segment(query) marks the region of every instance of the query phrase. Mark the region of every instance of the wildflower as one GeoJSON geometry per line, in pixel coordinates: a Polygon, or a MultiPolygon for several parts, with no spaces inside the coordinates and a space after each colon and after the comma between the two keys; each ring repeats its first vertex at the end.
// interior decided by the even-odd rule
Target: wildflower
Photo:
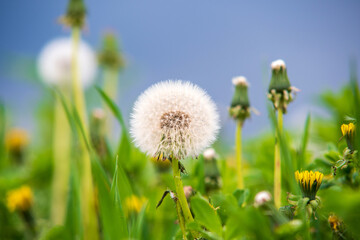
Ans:
{"type": "Polygon", "coordinates": [[[245,77],[241,76],[237,77],[236,77],[232,80],[234,87],[235,85],[235,90],[233,98],[230,105],[229,112],[230,116],[234,118],[235,120],[239,120],[242,125],[246,118],[250,117],[250,101],[249,103],[247,88],[248,90],[248,83],[245,77]]]}
{"type": "Polygon", "coordinates": [[[262,191],[258,193],[257,193],[255,197],[254,202],[255,207],[258,207],[263,205],[267,202],[270,202],[272,198],[271,194],[267,191],[262,191]]]}
{"type": "Polygon", "coordinates": [[[215,105],[207,94],[203,90],[189,82],[177,81],[167,81],[156,84],[148,89],[140,96],[135,104],[131,120],[131,133],[135,143],[141,150],[154,157],[183,159],[187,157],[195,157],[200,154],[202,150],[213,142],[219,129],[219,119],[215,105]]]}
{"type": "Polygon", "coordinates": [[[280,59],[271,63],[272,75],[268,91],[268,97],[273,103],[275,110],[281,109],[285,114],[287,111],[287,106],[293,99],[292,93],[299,91],[297,88],[291,86],[287,73],[287,69],[284,61],[280,59]]]}
{"type": "Polygon", "coordinates": [[[210,148],[206,149],[203,153],[203,155],[205,160],[211,160],[215,158],[216,157],[216,153],[214,149],[213,148],[210,148]]]}
{"type": "Polygon", "coordinates": [[[83,0],[69,0],[66,13],[65,16],[64,16],[60,18],[60,22],[67,26],[81,28],[84,26],[85,22],[86,12],[86,8],[84,3],[83,0]]]}
{"type": "Polygon", "coordinates": [[[12,190],[7,193],[7,206],[8,208],[11,212],[18,211],[22,212],[27,211],[30,209],[33,203],[33,195],[31,190],[29,186],[25,185],[17,189],[12,190]]]}
{"type": "Polygon", "coordinates": [[[350,124],[342,124],[341,126],[341,130],[343,137],[345,137],[348,147],[352,153],[354,150],[354,143],[355,137],[354,139],[355,131],[356,129],[354,124],[352,123],[348,123],[350,124]]]}
{"type": "Polygon", "coordinates": [[[301,171],[303,172],[296,171],[295,174],[296,181],[297,181],[299,185],[303,195],[303,197],[307,197],[311,202],[311,200],[315,200],[316,194],[320,187],[324,175],[320,172],[316,171],[317,172],[309,171],[301,171]]]}
{"type": "MultiPolygon", "coordinates": [[[[73,44],[71,38],[58,38],[53,40],[44,47],[39,56],[38,61],[38,71],[44,81],[49,84],[63,87],[70,86],[72,81],[72,58],[73,44]]],[[[78,54],[79,77],[80,77],[83,87],[87,87],[92,84],[96,74],[97,66],[96,56],[90,46],[82,40],[79,45],[78,54]]]]}
{"type": "Polygon", "coordinates": [[[147,201],[148,200],[144,197],[139,197],[135,195],[133,195],[125,199],[125,205],[126,207],[127,215],[129,215],[132,213],[139,213],[147,201]]]}
{"type": "Polygon", "coordinates": [[[25,130],[18,128],[13,128],[15,129],[11,129],[7,134],[5,140],[6,146],[10,154],[11,158],[13,158],[15,162],[20,163],[23,161],[24,153],[25,149],[29,142],[29,138],[27,133],[25,130]]]}
{"type": "Polygon", "coordinates": [[[99,64],[106,68],[109,68],[114,70],[118,70],[124,67],[125,61],[122,56],[119,52],[119,49],[116,38],[113,34],[109,33],[104,36],[103,41],[103,45],[98,55],[98,58],[99,64]]]}

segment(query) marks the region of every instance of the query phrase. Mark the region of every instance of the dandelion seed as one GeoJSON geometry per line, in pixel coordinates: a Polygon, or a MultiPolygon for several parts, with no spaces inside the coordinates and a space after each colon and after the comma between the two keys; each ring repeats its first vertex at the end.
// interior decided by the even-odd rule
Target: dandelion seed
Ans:
{"type": "Polygon", "coordinates": [[[215,105],[207,94],[203,90],[189,82],[177,81],[165,81],[154,85],[148,89],[140,96],[135,104],[131,119],[131,133],[135,143],[142,151],[156,158],[161,155],[165,158],[169,158],[183,159],[187,157],[196,157],[215,140],[219,129],[219,119],[215,105]]]}
{"type": "MultiPolygon", "coordinates": [[[[63,86],[71,86],[71,76],[72,70],[71,65],[73,44],[71,38],[59,38],[53,40],[44,47],[39,56],[38,63],[38,69],[39,73],[44,81],[50,85],[63,86]]],[[[97,70],[97,63],[95,54],[89,45],[82,41],[79,46],[78,56],[79,72],[79,76],[81,80],[83,87],[87,87],[91,85],[95,77],[97,70]]]]}

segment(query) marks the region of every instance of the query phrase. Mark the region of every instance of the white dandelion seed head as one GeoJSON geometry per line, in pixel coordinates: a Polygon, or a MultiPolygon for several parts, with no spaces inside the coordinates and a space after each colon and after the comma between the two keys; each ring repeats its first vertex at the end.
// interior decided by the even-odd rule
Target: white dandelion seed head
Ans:
{"type": "Polygon", "coordinates": [[[205,160],[211,160],[215,158],[216,157],[216,153],[214,149],[213,148],[210,148],[206,149],[203,153],[203,155],[205,160]]]}
{"type": "Polygon", "coordinates": [[[279,70],[281,67],[285,69],[286,67],[285,63],[282,59],[278,59],[278,60],[272,62],[271,64],[271,68],[274,70],[279,70]]]}
{"type": "MultiPolygon", "coordinates": [[[[53,85],[62,86],[71,85],[71,76],[72,68],[71,70],[73,44],[72,39],[63,37],[64,38],[58,38],[51,41],[42,49],[38,59],[38,71],[44,82],[53,85]]],[[[78,61],[79,75],[83,87],[87,87],[91,85],[95,77],[97,70],[97,64],[96,55],[89,45],[81,40],[78,50],[78,61]]]]}
{"type": "Polygon", "coordinates": [[[215,141],[219,128],[219,117],[215,105],[206,92],[197,86],[189,82],[177,81],[173,81],[169,80],[155,84],[141,94],[135,104],[131,118],[131,134],[137,147],[141,150],[149,155],[157,157],[161,155],[166,158],[172,158],[183,159],[187,157],[196,157],[207,147],[215,141]]]}
{"type": "Polygon", "coordinates": [[[262,191],[258,193],[257,193],[255,197],[254,204],[254,205],[258,207],[259,206],[260,206],[267,202],[271,201],[272,198],[270,193],[267,191],[262,191]]]}
{"type": "Polygon", "coordinates": [[[248,84],[247,79],[243,76],[237,76],[239,77],[234,77],[232,80],[233,85],[236,86],[242,85],[244,86],[248,86],[248,84]]]}

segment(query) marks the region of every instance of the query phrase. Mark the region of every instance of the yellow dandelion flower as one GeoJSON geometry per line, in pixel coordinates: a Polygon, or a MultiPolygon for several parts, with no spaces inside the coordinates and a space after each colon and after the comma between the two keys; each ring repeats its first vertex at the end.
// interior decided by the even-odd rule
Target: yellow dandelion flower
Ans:
{"type": "Polygon", "coordinates": [[[28,144],[29,140],[27,132],[25,130],[17,128],[14,128],[9,131],[6,136],[6,144],[7,148],[11,151],[19,151],[25,146],[28,144]]]}
{"type": "Polygon", "coordinates": [[[297,181],[299,185],[303,195],[303,197],[307,197],[311,200],[315,200],[315,198],[316,194],[320,187],[324,175],[320,172],[316,171],[317,172],[309,171],[301,171],[303,172],[296,171],[295,174],[296,181],[297,181]]]}
{"type": "Polygon", "coordinates": [[[10,211],[13,212],[17,210],[20,211],[26,211],[30,209],[33,203],[33,195],[32,191],[29,186],[25,185],[17,189],[12,190],[7,193],[7,206],[10,211]]]}
{"type": "Polygon", "coordinates": [[[132,213],[139,213],[146,202],[148,200],[144,197],[139,197],[135,195],[133,195],[125,199],[125,203],[126,211],[127,215],[130,215],[132,213]]]}
{"type": "Polygon", "coordinates": [[[352,123],[348,123],[350,124],[342,124],[341,127],[342,135],[344,136],[348,135],[352,135],[354,133],[355,129],[355,125],[352,123]]]}

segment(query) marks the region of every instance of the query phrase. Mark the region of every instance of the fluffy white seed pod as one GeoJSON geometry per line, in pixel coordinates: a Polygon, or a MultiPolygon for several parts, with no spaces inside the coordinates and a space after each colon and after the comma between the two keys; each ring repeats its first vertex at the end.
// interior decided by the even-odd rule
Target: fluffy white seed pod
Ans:
{"type": "Polygon", "coordinates": [[[165,158],[172,158],[183,159],[187,157],[196,157],[207,147],[215,141],[219,128],[219,117],[215,105],[206,92],[197,86],[189,82],[175,81],[170,81],[159,82],[147,89],[144,93],[140,95],[134,106],[133,112],[131,118],[131,134],[137,147],[138,147],[144,152],[154,157],[162,155],[165,158]]]}
{"type": "Polygon", "coordinates": [[[203,153],[203,155],[205,160],[211,160],[215,158],[216,157],[216,153],[214,149],[213,148],[210,148],[206,149],[203,153]]]}
{"type": "Polygon", "coordinates": [[[237,76],[239,77],[234,77],[232,80],[233,85],[237,86],[241,85],[245,86],[249,86],[248,85],[247,79],[243,76],[237,76]]]}
{"type": "MultiPolygon", "coordinates": [[[[67,38],[58,38],[53,40],[44,47],[41,52],[38,59],[38,70],[43,80],[47,83],[51,85],[64,86],[71,85],[71,70],[73,43],[71,38],[67,38]]],[[[78,61],[79,75],[83,87],[89,86],[93,81],[95,77],[97,70],[97,64],[96,55],[89,45],[82,41],[81,41],[79,45],[78,52],[78,61]]]]}
{"type": "Polygon", "coordinates": [[[258,193],[257,193],[255,197],[254,204],[257,207],[262,205],[267,202],[271,201],[272,198],[270,193],[267,191],[262,191],[258,193]]]}
{"type": "Polygon", "coordinates": [[[278,59],[278,60],[272,62],[271,64],[271,68],[274,70],[279,70],[281,67],[285,69],[286,67],[285,63],[282,59],[278,59]]]}

